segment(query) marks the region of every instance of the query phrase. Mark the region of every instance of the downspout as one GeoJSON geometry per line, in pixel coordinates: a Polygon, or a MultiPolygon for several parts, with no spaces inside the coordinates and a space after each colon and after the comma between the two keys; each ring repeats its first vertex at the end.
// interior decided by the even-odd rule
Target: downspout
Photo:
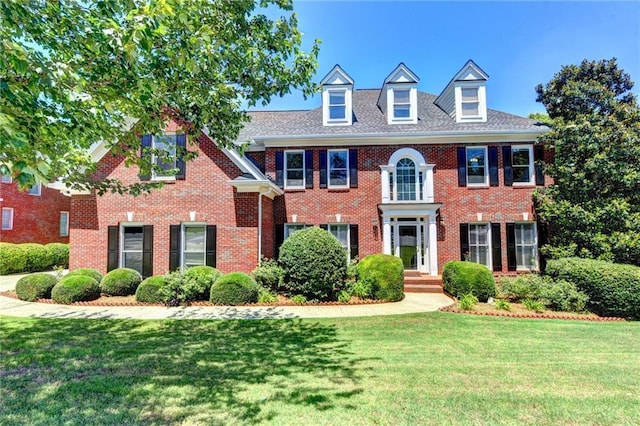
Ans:
{"type": "Polygon", "coordinates": [[[261,240],[262,232],[262,197],[263,193],[261,188],[258,193],[258,217],[257,238],[258,242],[257,251],[257,265],[259,265],[262,257],[262,244],[261,240]]]}

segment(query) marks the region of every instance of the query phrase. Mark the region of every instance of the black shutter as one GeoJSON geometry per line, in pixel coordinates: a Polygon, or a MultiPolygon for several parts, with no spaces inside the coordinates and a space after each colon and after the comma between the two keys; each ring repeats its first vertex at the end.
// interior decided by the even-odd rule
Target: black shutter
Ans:
{"type": "Polygon", "coordinates": [[[279,250],[284,240],[284,225],[282,224],[276,224],[275,227],[275,236],[274,240],[275,244],[274,251],[276,260],[279,256],[279,250]]]}
{"type": "Polygon", "coordinates": [[[319,227],[324,230],[327,231],[328,231],[328,224],[320,224],[319,227]]]}
{"type": "Polygon", "coordinates": [[[501,232],[499,223],[491,223],[491,230],[492,242],[491,240],[492,248],[492,257],[493,271],[502,272],[502,261],[501,238],[501,232]]]}
{"type": "Polygon", "coordinates": [[[548,225],[540,220],[539,216],[536,222],[537,239],[538,245],[539,268],[539,271],[546,271],[546,264],[547,256],[543,256],[540,250],[547,242],[548,236],[548,225]]]}
{"type": "Polygon", "coordinates": [[[181,225],[170,225],[169,246],[170,249],[169,270],[172,271],[178,270],[180,266],[180,257],[181,235],[181,225]]]}
{"type": "Polygon", "coordinates": [[[108,226],[108,245],[107,268],[107,272],[112,270],[118,268],[119,252],[119,226],[108,226]]]}
{"type": "Polygon", "coordinates": [[[321,188],[327,188],[327,150],[321,150],[320,149],[319,154],[320,155],[319,160],[320,181],[319,186],[321,188]]]}
{"type": "MultiPolygon", "coordinates": [[[[152,139],[152,135],[146,134],[141,136],[141,159],[144,161],[145,165],[150,166],[152,157],[149,151],[151,147],[152,139]]],[[[150,180],[150,174],[140,174],[139,178],[142,180],[150,180]]]]}
{"type": "Polygon", "coordinates": [[[143,248],[142,271],[142,275],[144,279],[153,275],[153,225],[143,225],[143,248]]]}
{"type": "Polygon", "coordinates": [[[276,183],[280,188],[284,188],[284,152],[280,151],[275,153],[276,178],[276,183]]]}
{"type": "Polygon", "coordinates": [[[349,177],[350,185],[349,183],[350,188],[358,188],[358,168],[357,149],[349,149],[348,153],[349,159],[349,177]]]}
{"type": "Polygon", "coordinates": [[[206,228],[206,258],[205,256],[207,266],[216,267],[217,235],[217,225],[207,225],[206,228]]]}
{"type": "Polygon", "coordinates": [[[458,177],[458,186],[466,186],[467,182],[466,161],[466,149],[463,147],[457,147],[457,155],[458,177]]]}
{"type": "Polygon", "coordinates": [[[186,176],[186,163],[184,159],[184,154],[186,154],[186,134],[177,134],[176,137],[176,167],[178,171],[176,175],[176,179],[180,180],[184,180],[186,176]]]}
{"type": "Polygon", "coordinates": [[[359,239],[358,224],[352,224],[349,226],[350,238],[350,258],[353,259],[359,256],[359,239]]]}
{"type": "Polygon", "coordinates": [[[544,146],[539,145],[534,147],[535,174],[536,185],[541,186],[545,186],[544,169],[544,146]]]}
{"type": "Polygon", "coordinates": [[[310,189],[314,188],[313,187],[313,150],[305,150],[305,188],[310,189]]]}
{"type": "Polygon", "coordinates": [[[517,270],[516,250],[515,239],[515,223],[506,223],[507,243],[507,250],[508,270],[513,271],[517,270]]]}
{"type": "Polygon", "coordinates": [[[469,255],[469,225],[466,223],[460,223],[460,246],[461,260],[466,260],[469,255]]]}
{"type": "Polygon", "coordinates": [[[489,174],[490,186],[499,186],[498,156],[498,148],[493,146],[488,148],[489,166],[489,174]]]}
{"type": "Polygon", "coordinates": [[[503,146],[504,181],[505,186],[513,186],[513,180],[512,157],[512,151],[511,146],[503,146]]]}

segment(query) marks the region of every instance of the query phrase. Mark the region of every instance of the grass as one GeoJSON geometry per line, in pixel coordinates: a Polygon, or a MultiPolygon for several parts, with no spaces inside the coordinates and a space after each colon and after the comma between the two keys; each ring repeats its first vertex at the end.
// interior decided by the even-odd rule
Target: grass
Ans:
{"type": "Polygon", "coordinates": [[[316,320],[256,320],[250,321],[41,319],[0,317],[0,390],[0,425],[93,424],[97,425],[176,424],[180,425],[265,424],[283,425],[316,424],[385,425],[442,424],[556,424],[583,425],[635,424],[640,416],[640,324],[494,318],[444,313],[399,316],[316,320]]]}

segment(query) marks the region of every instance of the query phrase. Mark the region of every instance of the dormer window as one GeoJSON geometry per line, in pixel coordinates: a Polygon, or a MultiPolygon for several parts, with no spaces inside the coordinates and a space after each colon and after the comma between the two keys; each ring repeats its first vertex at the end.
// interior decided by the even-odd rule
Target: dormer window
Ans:
{"type": "Polygon", "coordinates": [[[461,112],[463,117],[475,117],[479,116],[479,103],[478,88],[466,88],[462,87],[461,90],[461,112]]]}
{"type": "Polygon", "coordinates": [[[339,120],[344,121],[346,118],[346,90],[329,90],[329,121],[339,120]]]}
{"type": "Polygon", "coordinates": [[[487,122],[487,116],[486,87],[486,82],[489,76],[476,64],[470,59],[453,78],[442,92],[436,99],[434,103],[444,111],[458,123],[471,122],[487,122]]]}
{"type": "Polygon", "coordinates": [[[377,104],[381,111],[385,114],[388,124],[416,124],[418,120],[417,95],[417,88],[418,78],[405,64],[401,63],[385,78],[383,85],[377,104]]]}
{"type": "Polygon", "coordinates": [[[410,89],[396,89],[393,92],[394,96],[393,111],[394,119],[410,118],[411,114],[410,89]]]}
{"type": "Polygon", "coordinates": [[[333,69],[321,80],[322,90],[322,104],[323,126],[338,126],[351,125],[353,116],[352,105],[353,80],[339,65],[335,65],[333,69]]]}

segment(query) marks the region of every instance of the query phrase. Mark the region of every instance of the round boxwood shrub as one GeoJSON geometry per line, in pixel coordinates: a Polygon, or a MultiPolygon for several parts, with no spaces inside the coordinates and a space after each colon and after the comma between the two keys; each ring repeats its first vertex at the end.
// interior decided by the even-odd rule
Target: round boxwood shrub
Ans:
{"type": "Polygon", "coordinates": [[[26,270],[27,262],[27,251],[23,249],[21,245],[9,243],[0,243],[0,275],[24,272],[26,270]]]}
{"type": "Polygon", "coordinates": [[[312,227],[295,232],[285,240],[281,246],[278,262],[284,271],[284,278],[282,286],[286,293],[303,295],[309,299],[325,300],[334,299],[338,292],[344,288],[347,267],[345,251],[340,242],[328,232],[317,227],[312,227]]]}
{"type": "Polygon", "coordinates": [[[51,266],[56,266],[64,268],[68,268],[69,258],[69,245],[61,243],[50,243],[45,245],[45,248],[49,251],[51,263],[50,267],[51,266]]]}
{"type": "Polygon", "coordinates": [[[83,301],[94,300],[100,297],[100,288],[98,282],[89,276],[83,275],[74,275],[76,276],[66,277],[54,286],[51,293],[51,297],[56,303],[69,304],[78,301],[83,301]]]}
{"type": "Polygon", "coordinates": [[[88,276],[100,283],[103,277],[101,273],[95,269],[91,268],[79,268],[75,269],[64,276],[64,278],[75,276],[88,276]]]}
{"type": "Polygon", "coordinates": [[[140,283],[135,293],[136,301],[143,303],[164,303],[164,298],[160,291],[161,287],[165,285],[165,276],[153,276],[147,278],[140,283]]]}
{"type": "Polygon", "coordinates": [[[52,260],[50,251],[42,244],[27,243],[21,244],[22,248],[27,251],[27,261],[25,269],[26,272],[37,272],[49,269],[52,265],[52,260]]]}
{"type": "Polygon", "coordinates": [[[212,285],[210,295],[210,302],[220,305],[238,305],[250,303],[255,303],[258,301],[259,287],[255,280],[250,275],[240,272],[226,274],[221,277],[212,285]]]}
{"type": "Polygon", "coordinates": [[[465,261],[449,261],[444,266],[442,276],[444,289],[455,297],[459,298],[467,294],[472,294],[478,298],[480,302],[486,302],[489,297],[495,297],[496,293],[496,288],[495,279],[491,271],[485,266],[477,263],[465,261]]]}
{"type": "Polygon", "coordinates": [[[32,302],[41,298],[51,298],[51,292],[54,286],[57,284],[58,280],[54,275],[43,273],[38,273],[25,276],[19,279],[16,285],[15,290],[18,297],[21,300],[32,302]]]}
{"type": "Polygon", "coordinates": [[[404,271],[402,259],[391,255],[383,254],[373,254],[361,259],[357,266],[358,280],[362,287],[367,289],[368,293],[372,294],[375,299],[393,301],[398,301],[403,299],[404,295],[404,271]]]}
{"type": "Polygon", "coordinates": [[[205,300],[209,299],[211,286],[215,283],[217,279],[221,277],[222,273],[214,267],[201,265],[190,267],[185,271],[183,278],[183,287],[187,293],[187,300],[205,300]]]}
{"type": "Polygon", "coordinates": [[[139,272],[133,269],[127,268],[117,268],[107,273],[100,281],[100,288],[102,293],[111,296],[124,296],[133,295],[141,282],[142,278],[139,272]]]}

